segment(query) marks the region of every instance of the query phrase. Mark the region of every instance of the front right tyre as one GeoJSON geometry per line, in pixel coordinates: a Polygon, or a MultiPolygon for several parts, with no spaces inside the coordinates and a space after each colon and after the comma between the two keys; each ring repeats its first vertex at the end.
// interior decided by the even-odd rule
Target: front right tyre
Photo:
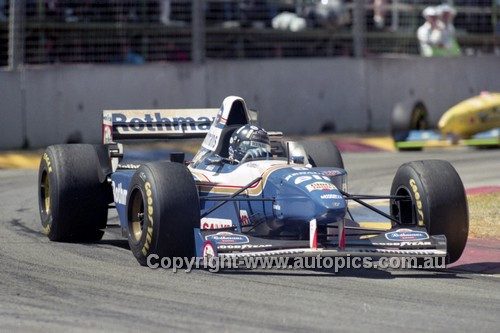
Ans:
{"type": "Polygon", "coordinates": [[[440,160],[424,160],[406,163],[400,166],[393,180],[391,188],[391,195],[411,196],[411,202],[391,200],[391,215],[400,220],[402,224],[413,225],[425,227],[430,235],[445,235],[447,240],[448,263],[453,263],[459,259],[465,247],[468,237],[469,221],[467,200],[463,184],[457,172],[449,162],[440,160]]]}

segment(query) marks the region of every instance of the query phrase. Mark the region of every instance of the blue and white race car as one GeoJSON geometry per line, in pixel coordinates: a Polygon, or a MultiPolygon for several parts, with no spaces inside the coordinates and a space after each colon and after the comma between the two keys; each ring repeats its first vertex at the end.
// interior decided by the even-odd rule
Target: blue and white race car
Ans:
{"type": "Polygon", "coordinates": [[[331,141],[307,141],[301,142],[285,141],[281,132],[268,132],[269,145],[248,146],[259,154],[249,153],[237,159],[231,155],[236,133],[242,134],[242,128],[257,130],[255,113],[248,110],[242,97],[230,96],[224,100],[220,109],[125,110],[103,111],[103,143],[98,145],[80,144],[49,146],[42,157],[39,172],[39,203],[42,226],[51,241],[93,242],[101,239],[107,224],[108,209],[117,209],[123,235],[127,237],[132,252],[141,265],[146,265],[149,257],[199,257],[238,258],[248,256],[300,257],[377,256],[445,257],[449,263],[458,260],[466,244],[468,233],[468,213],[465,191],[459,175],[448,162],[435,160],[409,162],[401,166],[394,177],[390,195],[351,195],[347,188],[347,176],[340,153],[331,141]],[[191,161],[185,161],[184,153],[172,153],[168,159],[144,163],[124,162],[123,142],[127,140],[193,138],[205,138],[198,152],[191,161]],[[353,218],[348,203],[353,201],[391,221],[387,229],[365,228],[353,218]],[[367,199],[388,199],[391,203],[389,213],[367,203],[367,199]]]}

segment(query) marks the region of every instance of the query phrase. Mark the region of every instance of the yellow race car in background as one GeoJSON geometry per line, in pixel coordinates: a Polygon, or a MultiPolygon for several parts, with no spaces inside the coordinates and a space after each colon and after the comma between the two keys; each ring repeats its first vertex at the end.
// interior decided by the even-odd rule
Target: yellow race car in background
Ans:
{"type": "Polygon", "coordinates": [[[457,145],[488,147],[500,147],[500,93],[483,92],[478,96],[473,97],[459,103],[445,112],[438,122],[438,131],[429,129],[428,113],[423,101],[398,103],[393,110],[391,122],[391,131],[396,147],[400,150],[419,150],[425,147],[443,147],[457,145]]]}

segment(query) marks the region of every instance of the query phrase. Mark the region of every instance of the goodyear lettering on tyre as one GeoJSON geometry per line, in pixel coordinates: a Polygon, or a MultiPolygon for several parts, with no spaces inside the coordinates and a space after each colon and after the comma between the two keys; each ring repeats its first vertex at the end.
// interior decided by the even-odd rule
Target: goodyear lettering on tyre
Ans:
{"type": "Polygon", "coordinates": [[[422,206],[421,196],[419,192],[418,188],[414,179],[410,179],[409,182],[410,185],[414,194],[417,209],[418,217],[417,215],[418,225],[420,226],[424,226],[424,216],[422,206]]]}
{"type": "Polygon", "coordinates": [[[46,163],[48,172],[50,173],[52,172],[52,168],[50,159],[47,153],[44,153],[43,158],[43,159],[45,162],[46,163]]]}
{"type": "Polygon", "coordinates": [[[143,255],[146,256],[151,244],[153,229],[154,220],[153,219],[153,211],[154,213],[153,204],[152,193],[151,189],[151,185],[148,181],[147,183],[146,181],[145,186],[147,201],[147,216],[149,223],[149,225],[147,229],[147,233],[145,242],[143,247],[142,250],[143,255]]]}

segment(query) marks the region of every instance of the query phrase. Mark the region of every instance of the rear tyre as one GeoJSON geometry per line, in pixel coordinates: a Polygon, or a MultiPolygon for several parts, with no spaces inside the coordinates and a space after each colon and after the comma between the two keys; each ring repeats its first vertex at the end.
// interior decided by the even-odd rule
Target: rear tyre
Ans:
{"type": "Polygon", "coordinates": [[[412,199],[410,204],[391,202],[391,215],[397,218],[404,224],[416,224],[420,226],[425,226],[430,235],[437,235],[444,234],[447,239],[448,263],[453,263],[459,259],[466,245],[468,234],[469,224],[467,200],[463,184],[457,172],[449,162],[438,160],[413,161],[402,165],[398,170],[394,178],[391,188],[391,195],[409,195],[412,199]]]}
{"type": "MultiPolygon", "coordinates": [[[[412,101],[400,102],[395,106],[391,116],[391,133],[395,142],[404,141],[406,140],[411,130],[424,130],[429,129],[428,112],[423,102],[416,102],[412,101]]],[[[413,148],[410,150],[421,150],[421,148],[413,148]]],[[[405,148],[406,151],[411,149],[405,148]]]]}
{"type": "Polygon", "coordinates": [[[39,208],[43,230],[51,241],[71,241],[92,242],[100,240],[103,236],[107,221],[108,204],[112,199],[111,187],[105,182],[100,182],[99,175],[100,164],[98,154],[107,153],[107,149],[104,145],[73,144],[69,145],[59,145],[49,146],[43,154],[39,169],[38,185],[39,208]]]}
{"type": "Polygon", "coordinates": [[[167,257],[193,257],[195,253],[194,228],[200,225],[200,211],[198,193],[193,177],[187,167],[179,163],[165,162],[155,162],[142,165],[135,173],[130,184],[127,199],[128,241],[133,254],[141,265],[146,265],[149,255],[156,255],[160,258],[167,257]]]}
{"type": "Polygon", "coordinates": [[[340,168],[344,169],[344,165],[342,157],[340,152],[336,145],[332,141],[326,140],[318,140],[316,141],[302,141],[300,142],[308,155],[308,159],[313,167],[331,167],[340,168]]]}

